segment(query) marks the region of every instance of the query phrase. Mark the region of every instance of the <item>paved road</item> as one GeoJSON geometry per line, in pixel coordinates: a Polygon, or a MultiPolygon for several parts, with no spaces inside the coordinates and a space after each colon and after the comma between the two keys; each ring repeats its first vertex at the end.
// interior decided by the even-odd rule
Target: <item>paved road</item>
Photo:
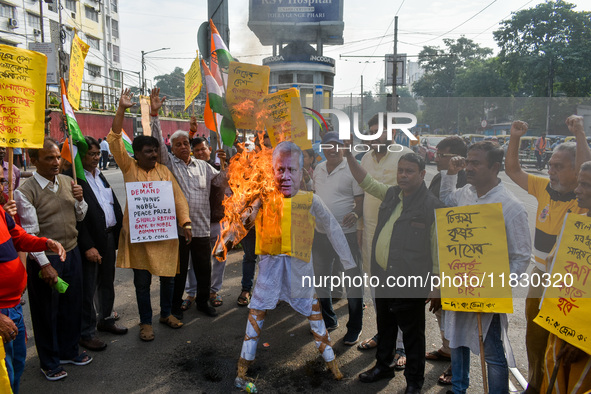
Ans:
{"type": "MultiPolygon", "coordinates": [[[[247,309],[238,307],[235,302],[240,290],[242,252],[234,250],[229,255],[222,292],[224,303],[218,310],[220,315],[212,319],[193,309],[185,313],[184,327],[177,331],[157,323],[159,315],[159,286],[156,278],[152,287],[152,304],[154,311],[155,342],[145,343],[139,340],[139,323],[131,270],[117,269],[115,308],[122,317],[118,323],[130,328],[126,336],[100,335],[109,344],[105,352],[91,352],[94,358],[92,363],[85,367],[67,366],[68,378],[57,382],[49,382],[41,375],[30,320],[27,324],[29,337],[27,363],[21,385],[22,393],[173,393],[196,392],[218,393],[239,392],[232,385],[247,318],[247,309]]],[[[324,368],[323,363],[315,349],[306,319],[292,311],[288,305],[282,303],[273,311],[267,314],[256,360],[250,370],[260,391],[285,393],[298,392],[402,392],[406,386],[401,372],[389,382],[383,381],[372,384],[363,384],[356,379],[357,375],[374,364],[375,351],[361,351],[343,344],[342,339],[346,332],[347,303],[342,299],[334,307],[340,317],[340,327],[331,334],[339,362],[346,377],[342,382],[334,382],[324,368]]],[[[509,332],[518,370],[526,377],[524,299],[524,291],[516,294],[515,311],[509,318],[509,332]]],[[[427,362],[424,393],[445,393],[447,388],[436,384],[437,378],[448,365],[440,362],[427,362]]],[[[536,201],[516,186],[503,173],[499,176],[527,207],[532,235],[535,218],[536,201]]],[[[427,315],[427,350],[436,350],[440,345],[439,331],[434,317],[427,315]]],[[[483,392],[479,358],[472,356],[470,394],[483,392]]],[[[370,298],[366,297],[367,308],[365,312],[362,338],[375,334],[375,317],[370,298]]],[[[121,172],[112,168],[105,172],[121,202],[125,200],[121,172]]],[[[432,178],[436,169],[431,164],[428,168],[427,183],[432,178]]],[[[517,381],[512,378],[512,383],[519,389],[517,381]]],[[[30,315],[26,305],[25,314],[30,315]]]]}

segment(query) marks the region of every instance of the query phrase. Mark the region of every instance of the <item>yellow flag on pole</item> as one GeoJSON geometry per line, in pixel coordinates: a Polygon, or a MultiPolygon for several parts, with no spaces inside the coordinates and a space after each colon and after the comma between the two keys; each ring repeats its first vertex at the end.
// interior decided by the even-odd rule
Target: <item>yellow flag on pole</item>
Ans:
{"type": "Polygon", "coordinates": [[[185,75],[185,111],[197,95],[199,94],[202,87],[202,78],[199,58],[198,53],[196,58],[193,62],[189,70],[185,75]]]}
{"type": "Polygon", "coordinates": [[[89,49],[89,45],[85,43],[74,33],[70,54],[69,78],[67,95],[71,105],[75,110],[79,109],[81,90],[82,81],[84,69],[84,61],[89,49]]]}

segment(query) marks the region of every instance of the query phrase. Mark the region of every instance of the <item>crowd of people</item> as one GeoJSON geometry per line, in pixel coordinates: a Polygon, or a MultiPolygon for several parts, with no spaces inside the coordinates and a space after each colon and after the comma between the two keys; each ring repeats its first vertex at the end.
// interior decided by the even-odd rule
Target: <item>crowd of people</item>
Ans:
{"type": "MultiPolygon", "coordinates": [[[[102,141],[86,136],[88,150],[81,156],[85,174],[75,182],[71,168],[61,173],[59,145],[47,137],[42,148],[28,150],[35,171],[22,183],[17,173],[13,177],[14,201],[4,195],[0,212],[0,331],[6,355],[4,362],[12,391],[18,393],[26,356],[25,331],[21,296],[27,287],[36,348],[42,373],[50,381],[66,378],[65,364],[88,365],[94,358],[79,347],[96,352],[108,347],[96,331],[125,335],[129,329],[117,323],[118,315],[113,309],[115,267],[132,268],[142,341],[154,341],[150,289],[153,275],[160,277],[160,323],[174,329],[183,328],[183,314],[194,304],[203,315],[214,318],[220,305],[225,263],[212,257],[212,250],[223,229],[224,198],[232,194],[227,164],[235,152],[219,149],[213,161],[207,139],[191,137],[197,126],[191,121],[191,133],[178,131],[164,139],[158,116],[165,99],[154,89],[150,95],[151,136],[136,136],[133,141],[133,158],[127,152],[121,135],[125,110],[133,105],[131,92],[123,90],[111,130],[102,141]],[[131,243],[129,218],[102,172],[106,169],[111,154],[126,182],[163,181],[172,184],[179,239],[131,243]],[[25,269],[17,252],[28,252],[25,269]]],[[[249,308],[243,345],[238,360],[235,386],[246,389],[266,313],[282,300],[309,320],[313,341],[335,379],[343,379],[329,334],[340,325],[332,301],[343,296],[322,285],[302,286],[303,277],[361,276],[365,273],[385,281],[388,276],[439,275],[435,213],[437,208],[501,203],[511,273],[546,273],[566,213],[588,214],[591,202],[591,157],[581,117],[573,115],[565,121],[577,142],[558,145],[549,161],[548,177],[526,173],[518,163],[519,140],[529,130],[523,121],[513,121],[506,157],[501,146],[489,140],[467,146],[459,136],[445,137],[437,147],[437,174],[427,187],[424,160],[409,148],[392,151],[381,148],[390,142],[377,128],[388,123],[377,115],[367,123],[371,134],[382,134],[359,162],[337,132],[322,132],[323,158],[286,140],[272,147],[268,135],[261,135],[252,154],[239,147],[239,153],[254,159],[260,151],[270,154],[277,198],[263,198],[253,226],[245,228],[242,288],[236,304],[249,308]],[[538,201],[535,234],[532,241],[525,207],[498,177],[504,161],[506,175],[538,201]]],[[[377,333],[362,340],[365,288],[346,285],[348,316],[343,344],[363,350],[376,349],[376,365],[357,376],[363,384],[393,378],[397,370],[404,370],[407,394],[423,391],[426,359],[451,362],[437,380],[455,393],[465,393],[470,385],[470,356],[481,352],[476,313],[441,311],[441,293],[423,288],[371,288],[371,302],[376,313],[377,333]],[[443,343],[437,351],[426,352],[426,311],[435,313],[443,343]]],[[[533,322],[539,310],[543,287],[531,286],[525,304],[527,327],[525,340],[529,364],[527,393],[545,392],[549,384],[559,393],[584,393],[591,389],[591,356],[566,343],[533,322]]],[[[509,393],[509,368],[515,364],[507,334],[509,328],[506,313],[482,314],[483,346],[490,393],[509,393]]],[[[6,164],[2,181],[3,192],[8,190],[6,164]]]]}

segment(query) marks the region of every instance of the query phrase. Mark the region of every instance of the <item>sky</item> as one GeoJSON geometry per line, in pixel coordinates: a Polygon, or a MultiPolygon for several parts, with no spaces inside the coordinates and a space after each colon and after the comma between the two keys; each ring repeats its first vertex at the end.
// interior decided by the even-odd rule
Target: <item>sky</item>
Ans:
{"type": "MultiPolygon", "coordinates": [[[[324,55],[336,59],[335,95],[360,94],[360,76],[364,75],[364,91],[371,90],[385,74],[383,57],[375,58],[393,52],[394,30],[394,17],[398,15],[398,53],[407,53],[410,60],[415,60],[424,45],[443,47],[443,38],[457,39],[462,35],[484,46],[499,52],[492,33],[499,28],[499,22],[510,18],[512,12],[533,7],[542,2],[538,0],[367,0],[344,0],[344,45],[324,46],[324,55]],[[364,58],[351,58],[346,55],[369,56],[364,58]]],[[[207,0],[149,0],[135,1],[123,0],[119,2],[122,66],[124,70],[140,71],[141,50],[146,52],[161,48],[170,48],[146,56],[146,79],[172,72],[175,67],[180,67],[186,72],[197,54],[197,32],[200,24],[208,19],[207,0]]],[[[272,55],[272,46],[263,46],[248,27],[248,0],[227,0],[228,4],[230,33],[230,53],[241,62],[261,64],[263,58],[272,55]]],[[[580,0],[571,2],[576,5],[575,11],[591,11],[591,0],[580,0]]],[[[125,80],[137,85],[137,75],[125,74],[125,80]]]]}

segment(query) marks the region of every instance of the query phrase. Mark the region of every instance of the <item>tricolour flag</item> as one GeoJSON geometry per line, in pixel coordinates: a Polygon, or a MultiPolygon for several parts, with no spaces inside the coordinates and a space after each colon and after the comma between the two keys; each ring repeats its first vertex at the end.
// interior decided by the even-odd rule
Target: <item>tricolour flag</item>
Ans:
{"type": "Polygon", "coordinates": [[[204,73],[207,91],[207,97],[211,110],[220,116],[216,116],[216,124],[223,143],[227,146],[232,146],[234,142],[236,134],[236,130],[229,110],[225,104],[222,94],[222,90],[217,81],[213,76],[210,70],[202,59],[201,61],[204,73]]]}
{"type": "Polygon", "coordinates": [[[63,78],[61,80],[62,108],[63,112],[66,118],[67,128],[67,133],[71,136],[73,145],[71,148],[71,152],[70,161],[73,156],[73,162],[76,173],[76,177],[85,181],[86,180],[82,163],[81,156],[85,156],[88,149],[88,146],[80,129],[75,117],[74,112],[68,100],[66,87],[63,78]]]}
{"type": "Polygon", "coordinates": [[[122,128],[122,138],[126,151],[131,155],[133,155],[132,141],[122,128]]]}
{"type": "Polygon", "coordinates": [[[230,62],[234,61],[234,60],[212,20],[210,18],[211,42],[211,70],[214,77],[221,84],[223,80],[224,91],[227,84],[227,78],[222,78],[222,71],[228,72],[227,71],[230,62]]]}

